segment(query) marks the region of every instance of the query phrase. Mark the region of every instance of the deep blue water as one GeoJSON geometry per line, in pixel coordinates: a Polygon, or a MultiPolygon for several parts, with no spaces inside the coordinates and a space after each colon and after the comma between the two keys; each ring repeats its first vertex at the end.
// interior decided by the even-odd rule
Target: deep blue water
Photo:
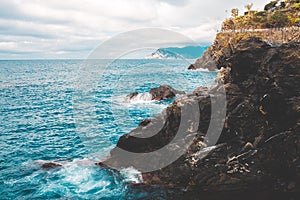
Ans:
{"type": "MultiPolygon", "coordinates": [[[[0,199],[59,199],[63,198],[74,199],[133,199],[143,194],[131,194],[127,187],[129,182],[139,182],[141,178],[138,172],[133,169],[124,169],[121,174],[114,174],[93,164],[106,156],[116,144],[119,137],[137,126],[141,120],[161,112],[167,106],[174,100],[160,102],[139,100],[135,101],[126,101],[126,95],[135,91],[145,94],[151,88],[164,84],[168,84],[179,90],[191,91],[197,86],[211,84],[217,73],[185,70],[189,63],[181,60],[118,60],[109,65],[95,84],[95,88],[90,92],[94,95],[93,107],[97,122],[79,126],[75,124],[79,116],[74,114],[74,95],[77,89],[75,84],[80,77],[80,69],[88,64],[78,60],[37,60],[33,61],[0,61],[0,193],[0,199]],[[52,161],[63,163],[64,167],[53,169],[42,169],[39,162],[52,161]],[[88,143],[82,138],[83,133],[88,135],[93,142],[88,143]]],[[[88,119],[89,115],[81,116],[88,119]]],[[[91,104],[87,100],[84,104],[91,104]]]]}

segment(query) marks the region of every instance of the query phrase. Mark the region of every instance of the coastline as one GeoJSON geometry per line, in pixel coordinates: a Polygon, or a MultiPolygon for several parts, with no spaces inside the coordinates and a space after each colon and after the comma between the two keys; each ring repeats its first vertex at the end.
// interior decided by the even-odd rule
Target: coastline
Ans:
{"type": "Polygon", "coordinates": [[[291,200],[300,199],[300,0],[276,0],[263,5],[268,1],[254,0],[250,3],[229,1],[221,5],[219,1],[172,1],[160,0],[132,2],[126,0],[121,2],[91,1],[81,2],[57,1],[53,2],[29,0],[21,4],[16,1],[3,2],[0,26],[3,38],[0,42],[0,100],[1,123],[0,130],[0,199],[74,199],[179,200],[286,199],[291,200]]]}
{"type": "MultiPolygon", "coordinates": [[[[176,188],[189,192],[196,191],[201,193],[218,192],[225,192],[231,194],[235,192],[245,194],[252,191],[288,192],[292,193],[300,191],[298,180],[300,176],[297,166],[300,161],[295,152],[299,147],[300,143],[297,113],[297,86],[300,62],[299,47],[299,42],[291,42],[277,46],[272,46],[258,38],[252,37],[246,39],[242,39],[237,42],[234,51],[226,52],[221,59],[217,61],[217,66],[220,70],[215,85],[209,88],[202,87],[190,94],[178,99],[166,109],[166,116],[158,116],[153,120],[166,121],[164,128],[157,138],[141,141],[135,139],[129,134],[151,128],[151,123],[136,129],[120,138],[117,147],[129,150],[142,151],[151,151],[157,149],[157,140],[162,141],[162,144],[167,144],[174,136],[174,131],[179,124],[180,118],[180,109],[189,101],[198,102],[201,109],[201,118],[196,137],[188,152],[179,159],[167,167],[153,172],[143,173],[143,185],[158,185],[163,187],[176,188]],[[218,142],[219,146],[210,152],[204,159],[195,157],[197,152],[207,146],[203,143],[210,118],[210,95],[218,95],[220,83],[224,84],[228,101],[226,121],[220,138],[218,142]],[[284,166],[285,172],[280,172],[276,170],[275,165],[284,166]],[[287,76],[291,80],[285,80],[287,76]]],[[[115,153],[113,149],[107,163],[113,163],[123,167],[122,159],[115,153]]],[[[141,157],[130,166],[147,161],[141,157]]]]}

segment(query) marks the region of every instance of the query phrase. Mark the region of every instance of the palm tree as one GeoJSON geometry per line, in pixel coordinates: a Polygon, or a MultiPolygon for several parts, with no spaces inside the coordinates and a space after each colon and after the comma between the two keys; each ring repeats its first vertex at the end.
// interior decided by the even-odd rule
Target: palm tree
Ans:
{"type": "Polygon", "coordinates": [[[252,6],[253,8],[253,3],[249,4],[248,4],[244,7],[248,10],[248,14],[250,17],[250,13],[252,6]]]}

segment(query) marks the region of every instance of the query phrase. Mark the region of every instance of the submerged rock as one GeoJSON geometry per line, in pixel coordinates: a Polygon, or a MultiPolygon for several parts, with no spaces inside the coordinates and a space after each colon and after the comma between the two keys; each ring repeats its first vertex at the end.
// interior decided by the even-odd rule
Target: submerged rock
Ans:
{"type": "Polygon", "coordinates": [[[53,168],[62,167],[62,165],[58,163],[55,163],[51,162],[49,163],[44,163],[42,166],[42,168],[53,168]]]}
{"type": "Polygon", "coordinates": [[[40,160],[36,160],[38,161],[34,161],[39,164],[40,164],[42,168],[47,169],[62,167],[63,165],[59,163],[55,162],[51,162],[40,160]]]}

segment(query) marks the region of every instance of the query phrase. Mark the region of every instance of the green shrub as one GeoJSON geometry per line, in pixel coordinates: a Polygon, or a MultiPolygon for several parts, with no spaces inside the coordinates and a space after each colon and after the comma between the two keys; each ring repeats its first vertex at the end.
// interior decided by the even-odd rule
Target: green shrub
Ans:
{"type": "Polygon", "coordinates": [[[275,12],[270,18],[269,23],[272,27],[284,27],[288,25],[289,23],[289,19],[287,15],[279,11],[275,12]]]}
{"type": "Polygon", "coordinates": [[[277,1],[271,1],[271,2],[266,5],[265,4],[264,10],[267,11],[268,11],[276,7],[277,1]]]}
{"type": "Polygon", "coordinates": [[[296,3],[295,5],[294,3],[294,8],[298,10],[300,10],[300,3],[296,3]]]}

